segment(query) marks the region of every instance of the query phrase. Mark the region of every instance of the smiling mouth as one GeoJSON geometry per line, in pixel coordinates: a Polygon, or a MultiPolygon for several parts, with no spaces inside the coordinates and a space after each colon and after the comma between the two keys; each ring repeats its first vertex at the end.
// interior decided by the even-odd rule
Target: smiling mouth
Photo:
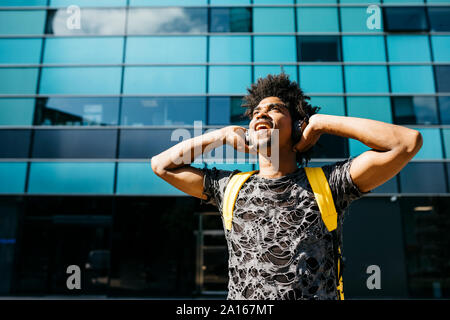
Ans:
{"type": "Polygon", "coordinates": [[[271,123],[265,122],[260,122],[262,123],[257,123],[255,126],[255,131],[264,130],[268,130],[272,129],[272,127],[271,123]]]}

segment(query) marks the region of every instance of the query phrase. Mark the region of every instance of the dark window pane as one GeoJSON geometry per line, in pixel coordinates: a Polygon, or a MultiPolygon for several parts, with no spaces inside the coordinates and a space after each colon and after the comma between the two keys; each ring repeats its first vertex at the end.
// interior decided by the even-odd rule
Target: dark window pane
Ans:
{"type": "Polygon", "coordinates": [[[150,125],[194,125],[194,121],[201,121],[205,124],[206,110],[206,97],[150,97],[146,98],[124,98],[122,106],[121,125],[133,126],[150,125]]]}
{"type": "Polygon", "coordinates": [[[37,129],[34,134],[33,153],[33,158],[115,158],[116,154],[117,130],[95,129],[84,130],[80,129],[65,129],[61,130],[51,129],[37,129]]]}
{"type": "Polygon", "coordinates": [[[384,11],[385,31],[428,31],[428,26],[426,17],[425,8],[423,7],[385,7],[384,11]]]}
{"type": "Polygon", "coordinates": [[[209,97],[209,106],[208,125],[248,125],[250,121],[248,118],[243,116],[246,108],[242,107],[242,97],[209,97]]]}
{"type": "Polygon", "coordinates": [[[437,92],[450,92],[450,65],[442,65],[440,66],[435,66],[435,72],[437,87],[437,92]]]}
{"type": "Polygon", "coordinates": [[[401,193],[446,193],[446,186],[444,170],[444,163],[429,163],[431,162],[424,163],[410,162],[400,171],[401,193]]]}
{"type": "Polygon", "coordinates": [[[30,139],[31,130],[0,130],[0,157],[5,158],[28,158],[30,139]]]}
{"type": "Polygon", "coordinates": [[[340,44],[339,37],[335,36],[300,36],[296,38],[298,42],[297,46],[299,61],[312,61],[316,62],[325,61],[341,61],[340,48],[340,44]]]}
{"type": "Polygon", "coordinates": [[[210,27],[210,32],[252,32],[251,8],[211,8],[210,11],[211,18],[210,27]]]}
{"type": "Polygon", "coordinates": [[[55,98],[42,98],[37,100],[35,116],[35,125],[73,125],[78,126],[101,125],[117,125],[118,114],[119,110],[119,98],[55,98]]]}
{"type": "Polygon", "coordinates": [[[450,31],[450,8],[448,7],[429,7],[428,10],[430,23],[431,31],[450,31]]]}
{"type": "Polygon", "coordinates": [[[317,158],[349,158],[348,145],[348,139],[339,136],[327,134],[323,134],[318,141],[314,147],[312,157],[317,158]]]}
{"type": "Polygon", "coordinates": [[[398,193],[397,177],[395,176],[380,186],[379,186],[372,191],[375,193],[398,193]]]}
{"type": "Polygon", "coordinates": [[[439,102],[439,107],[441,120],[441,124],[450,124],[450,97],[446,96],[442,96],[438,98],[439,102]]]}
{"type": "Polygon", "coordinates": [[[131,35],[140,34],[177,33],[200,33],[207,32],[207,8],[130,8],[129,11],[128,20],[127,33],[131,35]]]}
{"type": "Polygon", "coordinates": [[[438,124],[437,114],[436,99],[433,97],[428,97],[412,96],[410,97],[392,97],[392,103],[394,114],[394,122],[397,124],[438,124]]]}

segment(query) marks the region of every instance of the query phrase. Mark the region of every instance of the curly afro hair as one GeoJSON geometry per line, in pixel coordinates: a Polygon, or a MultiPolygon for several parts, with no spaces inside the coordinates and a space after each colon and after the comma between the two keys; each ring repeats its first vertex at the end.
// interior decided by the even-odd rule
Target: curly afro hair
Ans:
{"type": "MultiPolygon", "coordinates": [[[[247,88],[248,94],[243,97],[243,102],[242,106],[248,109],[244,112],[244,117],[248,117],[251,121],[252,117],[253,111],[264,98],[273,96],[281,99],[287,106],[293,121],[300,120],[311,116],[319,111],[320,107],[313,106],[306,100],[310,100],[310,97],[305,95],[303,91],[295,81],[289,80],[289,76],[283,72],[281,74],[275,75],[270,74],[263,78],[259,78],[256,83],[253,83],[250,88],[247,88]]],[[[298,165],[307,165],[312,156],[314,147],[313,147],[302,153],[297,153],[296,158],[298,165]]]]}

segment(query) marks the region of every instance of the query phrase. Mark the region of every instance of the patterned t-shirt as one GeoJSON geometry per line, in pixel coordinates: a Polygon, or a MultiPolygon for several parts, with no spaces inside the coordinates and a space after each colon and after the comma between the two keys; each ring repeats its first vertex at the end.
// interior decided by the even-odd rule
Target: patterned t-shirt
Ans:
{"type": "MultiPolygon", "coordinates": [[[[250,300],[337,299],[335,264],[332,236],[323,223],[319,209],[303,168],[299,168],[294,172],[279,178],[261,178],[255,172],[243,185],[236,200],[233,215],[232,230],[226,230],[223,220],[222,211],[223,198],[226,186],[231,176],[241,170],[234,171],[204,168],[204,192],[209,198],[201,202],[216,206],[220,212],[228,248],[228,256],[229,278],[227,299],[250,300]]],[[[337,239],[342,246],[342,227],[344,212],[350,203],[363,195],[351,179],[349,170],[353,157],[346,160],[322,167],[330,187],[338,216],[337,239]]]]}

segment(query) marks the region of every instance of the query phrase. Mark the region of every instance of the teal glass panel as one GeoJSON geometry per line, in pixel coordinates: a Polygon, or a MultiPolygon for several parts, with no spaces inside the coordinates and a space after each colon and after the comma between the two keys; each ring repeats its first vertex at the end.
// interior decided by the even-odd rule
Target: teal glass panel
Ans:
{"type": "Polygon", "coordinates": [[[443,155],[441,137],[439,129],[426,128],[414,129],[418,131],[422,134],[423,144],[421,148],[418,153],[414,156],[413,160],[420,159],[443,159],[443,155]]]}
{"type": "Polygon", "coordinates": [[[370,148],[361,142],[357,140],[353,139],[349,139],[349,147],[350,155],[351,157],[355,157],[361,154],[366,151],[370,150],[372,148],[370,148]]]}
{"type": "Polygon", "coordinates": [[[285,66],[275,65],[271,65],[269,66],[265,65],[259,66],[261,65],[258,65],[254,66],[254,77],[255,81],[259,78],[264,78],[269,74],[279,74],[283,71],[288,75],[289,75],[289,80],[298,82],[297,75],[297,66],[289,65],[285,66]]]}
{"type": "Polygon", "coordinates": [[[36,93],[38,74],[38,68],[0,68],[0,94],[34,94],[36,93]]]}
{"type": "MultiPolygon", "coordinates": [[[[396,4],[396,3],[400,4],[407,3],[422,3],[425,1],[421,0],[383,0],[383,3],[396,4]]],[[[430,2],[429,0],[428,2],[430,2]]]]}
{"type": "Polygon", "coordinates": [[[352,35],[348,36],[342,36],[342,42],[344,61],[356,61],[384,62],[386,61],[385,46],[383,36],[377,36],[352,35]]]}
{"type": "Polygon", "coordinates": [[[42,43],[42,39],[0,39],[0,64],[39,64],[40,62],[42,43]]]}
{"type": "Polygon", "coordinates": [[[31,162],[28,193],[84,193],[113,194],[114,172],[115,163],[101,163],[97,162],[93,163],[73,162],[31,162]]]}
{"type": "Polygon", "coordinates": [[[433,52],[434,61],[441,62],[450,62],[450,36],[433,35],[432,37],[431,35],[431,40],[433,52]]]}
{"type": "Polygon", "coordinates": [[[206,92],[206,66],[152,66],[150,67],[126,67],[124,78],[124,93],[131,94],[201,94],[206,92]]]}
{"type": "Polygon", "coordinates": [[[392,92],[395,93],[435,93],[433,71],[431,66],[390,66],[390,72],[392,92]]]}
{"type": "Polygon", "coordinates": [[[357,66],[345,65],[344,68],[345,75],[346,91],[350,93],[366,93],[375,92],[379,93],[384,92],[389,93],[387,66],[357,66]]]}
{"type": "Polygon", "coordinates": [[[209,42],[209,61],[214,63],[233,62],[251,62],[251,40],[250,36],[211,36],[209,42]]]}
{"type": "MultiPolygon", "coordinates": [[[[378,0],[373,0],[375,1],[369,0],[340,0],[340,3],[358,3],[356,4],[367,3],[371,4],[374,3],[380,3],[380,1],[378,0]]],[[[385,0],[384,2],[386,2],[385,0]]]]}
{"type": "Polygon", "coordinates": [[[127,39],[126,54],[126,63],[202,63],[206,62],[206,37],[195,36],[179,37],[166,37],[162,36],[160,37],[130,37],[127,39]]]}
{"type": "Polygon", "coordinates": [[[343,92],[342,75],[341,66],[300,66],[300,81],[299,86],[307,93],[339,93],[343,92]]]}
{"type": "Polygon", "coordinates": [[[224,6],[233,5],[239,5],[250,4],[251,2],[251,0],[210,0],[210,4],[213,5],[226,5],[224,6]]]}
{"type": "Polygon", "coordinates": [[[450,129],[442,129],[443,140],[445,153],[445,158],[450,158],[450,129]]]}
{"type": "Polygon", "coordinates": [[[254,36],[254,62],[297,62],[296,44],[296,40],[294,36],[254,36]]]}
{"type": "Polygon", "coordinates": [[[344,97],[340,97],[318,96],[311,96],[309,103],[313,106],[317,106],[321,109],[317,112],[321,114],[326,114],[340,116],[345,116],[345,112],[344,97]]]}
{"type": "Polygon", "coordinates": [[[0,125],[15,125],[19,126],[26,125],[33,125],[33,116],[35,101],[35,99],[29,98],[0,98],[0,125]]]}
{"type": "MultiPolygon", "coordinates": [[[[372,17],[377,12],[366,13],[367,7],[364,6],[360,7],[340,7],[341,22],[342,32],[365,32],[369,33],[378,32],[383,32],[384,29],[381,8],[379,13],[380,29],[375,28],[371,29],[367,26],[368,22],[371,23],[373,20],[369,17],[372,17]]],[[[357,2],[361,3],[360,1],[357,2]]],[[[369,2],[373,3],[372,1],[369,2]]]]}
{"type": "Polygon", "coordinates": [[[47,4],[47,0],[1,0],[0,2],[0,6],[46,6],[47,4]]]}
{"type": "Polygon", "coordinates": [[[40,87],[40,94],[116,94],[120,93],[122,67],[49,67],[47,68],[42,68],[40,87]]]}
{"type": "Polygon", "coordinates": [[[182,6],[201,5],[205,5],[207,4],[207,0],[151,0],[153,1],[145,0],[129,0],[130,2],[130,6],[173,6],[177,5],[182,6]]]}
{"type": "Polygon", "coordinates": [[[301,7],[297,9],[297,24],[299,32],[339,32],[338,13],[338,9],[335,7],[326,8],[322,7],[301,7]]]}
{"type": "Polygon", "coordinates": [[[109,1],[101,0],[50,0],[50,6],[57,7],[68,7],[71,5],[76,5],[82,7],[107,7],[122,6],[126,6],[127,4],[127,0],[107,0],[109,1]]]}
{"type": "Polygon", "coordinates": [[[294,8],[277,8],[275,7],[265,8],[253,7],[253,32],[295,32],[294,17],[294,8]]]}
{"type": "Polygon", "coordinates": [[[27,163],[23,162],[0,162],[0,194],[17,193],[24,193],[25,187],[26,171],[27,167],[27,163]]]}
{"type": "Polygon", "coordinates": [[[251,66],[210,66],[209,71],[209,92],[216,94],[218,93],[223,94],[245,94],[247,89],[251,84],[252,79],[251,74],[251,66]]]}
{"type": "Polygon", "coordinates": [[[431,60],[429,44],[428,40],[428,36],[416,35],[387,35],[387,41],[388,53],[389,61],[398,62],[427,62],[431,60]]]}
{"type": "Polygon", "coordinates": [[[15,10],[6,10],[4,11],[0,11],[0,34],[10,35],[14,34],[18,34],[35,35],[44,33],[44,29],[46,17],[46,10],[25,10],[21,11],[15,10]]]}
{"type": "Polygon", "coordinates": [[[352,117],[356,117],[369,119],[376,120],[389,123],[392,123],[392,118],[391,105],[389,97],[347,97],[347,108],[348,116],[352,117]]]}
{"type": "Polygon", "coordinates": [[[79,64],[107,64],[122,63],[124,39],[123,37],[98,37],[94,38],[86,37],[81,38],[72,37],[68,38],[47,38],[45,43],[44,58],[44,63],[79,64]]]}

